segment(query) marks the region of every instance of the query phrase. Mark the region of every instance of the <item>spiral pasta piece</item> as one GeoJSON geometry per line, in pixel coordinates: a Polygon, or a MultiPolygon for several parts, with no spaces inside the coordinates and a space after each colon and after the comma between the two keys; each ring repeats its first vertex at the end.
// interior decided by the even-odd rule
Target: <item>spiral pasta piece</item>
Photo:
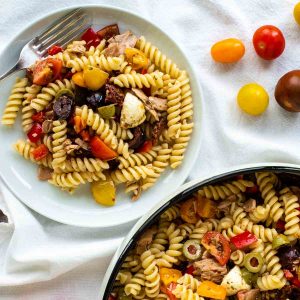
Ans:
{"type": "Polygon", "coordinates": [[[273,222],[277,222],[282,216],[284,212],[283,207],[282,209],[281,204],[276,194],[276,193],[273,182],[274,180],[270,174],[271,173],[265,172],[261,172],[263,173],[256,173],[257,183],[261,192],[262,196],[264,200],[264,204],[270,206],[270,209],[269,216],[266,222],[267,226],[268,226],[273,222]]]}
{"type": "Polygon", "coordinates": [[[181,73],[178,79],[180,83],[181,89],[181,110],[180,114],[181,122],[182,122],[187,119],[187,120],[191,120],[193,115],[193,110],[192,93],[191,88],[189,83],[190,81],[186,71],[181,71],[181,73]]]}
{"type": "Polygon", "coordinates": [[[240,179],[230,182],[226,183],[222,185],[217,185],[213,186],[211,185],[206,186],[198,191],[198,194],[207,198],[217,200],[223,200],[232,195],[236,195],[240,193],[241,192],[245,192],[247,187],[254,187],[254,182],[240,179]]]}
{"type": "Polygon", "coordinates": [[[32,152],[35,148],[35,147],[31,145],[31,144],[21,140],[20,140],[14,145],[14,149],[22,156],[27,160],[30,160],[35,163],[42,165],[46,167],[52,168],[52,155],[48,155],[44,158],[40,160],[36,161],[32,153],[32,152]]]}
{"type": "Polygon", "coordinates": [[[65,167],[65,162],[67,158],[67,154],[65,148],[64,142],[66,141],[67,137],[67,121],[65,120],[57,120],[53,122],[53,132],[52,139],[53,137],[52,146],[53,156],[53,160],[52,164],[54,169],[59,169],[57,168],[64,169],[65,167]]]}
{"type": "Polygon", "coordinates": [[[249,213],[249,219],[255,223],[264,222],[269,217],[270,207],[268,204],[265,206],[257,206],[253,212],[249,213]]]}
{"type": "Polygon", "coordinates": [[[158,72],[154,72],[149,74],[148,73],[144,74],[137,73],[127,74],[121,74],[115,77],[111,77],[110,81],[117,85],[121,87],[131,88],[142,88],[144,87],[149,88],[152,86],[157,87],[161,87],[163,86],[162,73],[158,72]]]}
{"type": "Polygon", "coordinates": [[[137,272],[141,269],[141,265],[140,258],[136,255],[128,255],[125,259],[122,265],[122,269],[129,269],[132,273],[137,272]]]}
{"type": "Polygon", "coordinates": [[[142,270],[141,272],[136,273],[131,279],[129,283],[126,284],[124,290],[127,296],[131,295],[136,296],[140,294],[143,286],[145,286],[145,276],[142,270]]]}
{"type": "Polygon", "coordinates": [[[154,172],[153,174],[148,176],[147,178],[143,180],[142,185],[142,190],[146,190],[155,184],[155,183],[158,179],[160,175],[167,167],[169,163],[168,162],[170,155],[171,149],[168,148],[168,143],[167,145],[166,143],[162,145],[162,149],[159,150],[156,159],[152,162],[154,172]]]}
{"type": "Polygon", "coordinates": [[[76,115],[81,117],[81,118],[88,126],[92,127],[92,129],[96,131],[96,134],[100,137],[102,141],[113,149],[116,149],[118,146],[118,142],[117,138],[112,131],[107,123],[105,123],[104,119],[100,117],[99,113],[94,113],[92,109],[89,109],[87,105],[85,105],[80,108],[76,106],[75,113],[76,115]]]}
{"type": "Polygon", "coordinates": [[[24,95],[26,92],[26,87],[28,84],[28,79],[26,78],[17,78],[15,83],[10,93],[10,95],[6,104],[6,106],[2,116],[2,124],[10,126],[14,124],[17,116],[17,114],[21,106],[23,101],[24,95]]]}
{"type": "Polygon", "coordinates": [[[172,292],[176,297],[177,298],[183,300],[204,300],[204,298],[199,296],[198,293],[194,293],[193,290],[192,290],[188,288],[183,285],[178,284],[174,290],[172,292]]]}
{"type": "Polygon", "coordinates": [[[41,93],[37,94],[36,98],[32,99],[31,103],[31,107],[37,111],[41,111],[45,109],[48,105],[54,98],[58,92],[62,89],[68,89],[73,91],[75,88],[75,86],[72,80],[64,79],[62,80],[57,80],[54,82],[49,83],[47,86],[42,88],[41,93]]]}
{"type": "Polygon", "coordinates": [[[168,242],[168,235],[167,235],[165,226],[163,225],[164,226],[159,226],[158,231],[154,237],[153,241],[150,247],[152,253],[155,257],[157,260],[157,258],[161,258],[168,242]]]}
{"type": "Polygon", "coordinates": [[[76,58],[77,57],[78,57],[76,53],[72,53],[68,50],[64,50],[63,52],[60,52],[50,57],[52,57],[58,59],[60,59],[62,61],[62,65],[66,68],[69,62],[70,61],[76,58]]]}
{"type": "Polygon", "coordinates": [[[176,81],[174,85],[169,85],[167,100],[167,107],[168,105],[167,114],[168,134],[170,138],[178,138],[180,133],[181,125],[180,121],[181,101],[181,89],[180,87],[181,85],[179,81],[176,81]]]}
{"type": "Polygon", "coordinates": [[[272,290],[277,289],[281,289],[285,284],[285,282],[280,280],[281,279],[274,275],[265,275],[263,276],[258,278],[257,280],[257,284],[258,288],[262,291],[272,290]]]}
{"type": "Polygon", "coordinates": [[[97,172],[93,173],[89,172],[73,172],[69,173],[53,173],[52,178],[53,179],[48,180],[48,182],[56,186],[67,189],[72,189],[77,188],[80,184],[84,184],[88,182],[98,181],[100,180],[104,180],[106,179],[105,175],[101,172],[97,172]]]}
{"type": "Polygon", "coordinates": [[[185,238],[189,237],[193,231],[195,227],[195,225],[193,224],[187,223],[185,223],[178,226],[178,227],[180,230],[180,234],[185,238]]]}
{"type": "Polygon", "coordinates": [[[116,137],[120,139],[127,140],[131,139],[133,138],[133,134],[129,129],[125,129],[121,127],[119,123],[118,123],[113,119],[105,119],[105,123],[109,125],[110,128],[116,137]]]}
{"type": "Polygon", "coordinates": [[[103,51],[106,45],[106,40],[104,39],[102,39],[100,43],[96,47],[92,46],[90,46],[88,50],[85,52],[85,56],[87,57],[92,56],[100,56],[102,51],[103,51]]]}
{"type": "Polygon", "coordinates": [[[153,162],[153,160],[157,157],[158,153],[158,151],[162,148],[159,146],[152,148],[150,151],[142,153],[135,153],[131,154],[125,159],[124,157],[120,156],[118,157],[119,163],[120,161],[119,168],[120,169],[122,169],[130,167],[137,166],[146,165],[153,162]]]}
{"type": "Polygon", "coordinates": [[[233,218],[230,216],[225,216],[227,217],[223,217],[219,222],[218,228],[217,229],[218,231],[222,231],[223,229],[227,229],[231,228],[234,224],[233,218]]]}
{"type": "Polygon", "coordinates": [[[146,165],[148,166],[140,166],[128,167],[130,168],[116,170],[111,173],[111,178],[116,184],[123,183],[130,181],[137,181],[148,176],[152,176],[154,175],[154,171],[151,165],[146,165]]]}
{"type": "Polygon", "coordinates": [[[61,170],[66,173],[71,172],[87,172],[85,171],[92,172],[98,172],[106,169],[110,169],[108,163],[96,158],[82,158],[76,157],[78,158],[71,158],[65,161],[65,168],[61,170]]]}
{"type": "Polygon", "coordinates": [[[110,72],[120,70],[121,66],[124,61],[124,57],[123,56],[117,57],[107,57],[103,54],[99,55],[101,56],[91,55],[87,57],[85,56],[77,57],[73,59],[68,62],[67,67],[71,68],[71,72],[73,73],[82,71],[84,68],[88,66],[97,67],[104,71],[110,72]]]}
{"type": "Polygon", "coordinates": [[[161,258],[157,260],[157,264],[159,267],[163,267],[162,266],[171,268],[173,264],[177,263],[178,261],[178,256],[179,258],[182,254],[182,250],[183,244],[181,243],[184,237],[180,235],[180,229],[176,229],[176,225],[172,222],[171,224],[166,231],[166,233],[169,239],[169,246],[168,250],[164,253],[163,254],[161,258]]]}
{"type": "Polygon", "coordinates": [[[180,130],[179,137],[175,139],[174,145],[173,145],[171,154],[170,159],[170,167],[174,169],[181,165],[184,158],[184,154],[187,148],[189,140],[191,139],[191,136],[194,125],[193,123],[188,123],[184,120],[183,124],[181,126],[180,130]]]}
{"type": "Polygon", "coordinates": [[[129,283],[130,282],[132,277],[132,273],[126,270],[120,270],[117,275],[116,278],[116,280],[120,282],[121,285],[125,285],[129,283]]]}
{"type": "Polygon", "coordinates": [[[53,153],[53,140],[52,135],[48,134],[46,134],[44,135],[42,140],[44,145],[46,145],[47,149],[48,147],[49,152],[53,153]]]}
{"type": "Polygon", "coordinates": [[[172,221],[180,216],[180,213],[179,206],[175,205],[176,206],[172,206],[165,211],[161,216],[162,219],[165,219],[169,221],[172,221]]]}
{"type": "Polygon", "coordinates": [[[161,71],[165,72],[171,76],[171,77],[176,78],[179,76],[179,69],[175,63],[174,63],[169,59],[156,47],[146,40],[144,36],[141,36],[137,42],[136,44],[136,48],[137,48],[145,53],[145,54],[161,71]]]}
{"type": "Polygon", "coordinates": [[[42,87],[34,84],[30,86],[27,86],[25,89],[24,100],[22,104],[22,127],[24,132],[27,133],[31,128],[33,124],[32,116],[35,114],[35,110],[31,107],[31,100],[35,98],[39,92],[41,88],[42,87]]]}
{"type": "Polygon", "coordinates": [[[141,256],[142,268],[143,266],[146,281],[145,282],[145,291],[147,296],[151,298],[154,298],[159,294],[160,290],[160,277],[158,268],[156,264],[155,256],[153,254],[151,250],[146,250],[141,256]]]}
{"type": "Polygon", "coordinates": [[[233,262],[234,264],[239,266],[243,266],[244,264],[245,253],[243,251],[239,250],[236,250],[231,253],[230,258],[233,262]]]}
{"type": "Polygon", "coordinates": [[[236,225],[233,225],[233,227],[227,229],[222,231],[222,234],[229,242],[231,238],[239,234],[244,232],[244,230],[242,230],[240,226],[236,225]]]}
{"type": "Polygon", "coordinates": [[[198,287],[200,283],[198,280],[191,275],[189,274],[185,274],[177,280],[177,283],[182,285],[186,287],[187,289],[191,289],[193,292],[197,292],[198,287]]]}
{"type": "Polygon", "coordinates": [[[200,219],[195,225],[195,227],[189,237],[190,239],[201,240],[205,234],[206,233],[209,231],[211,231],[217,229],[219,225],[219,223],[217,220],[213,219],[208,219],[208,220],[204,222],[200,219]]]}

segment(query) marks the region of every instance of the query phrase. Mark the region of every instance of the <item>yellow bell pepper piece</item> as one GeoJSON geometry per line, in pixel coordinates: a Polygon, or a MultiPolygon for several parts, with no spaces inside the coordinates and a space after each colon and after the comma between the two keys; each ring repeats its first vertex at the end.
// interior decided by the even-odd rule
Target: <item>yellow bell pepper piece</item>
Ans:
{"type": "Polygon", "coordinates": [[[197,291],[199,295],[199,296],[206,297],[213,299],[220,300],[225,300],[226,296],[226,289],[222,286],[218,285],[213,282],[209,281],[203,281],[199,286],[197,291]]]}
{"type": "Polygon", "coordinates": [[[176,283],[179,278],[182,277],[182,273],[178,270],[176,269],[164,268],[160,268],[159,272],[161,280],[165,286],[167,286],[171,283],[174,282],[176,283]]]}
{"type": "Polygon", "coordinates": [[[95,182],[92,182],[91,187],[92,193],[94,198],[97,203],[107,206],[111,206],[115,205],[116,190],[113,182],[111,181],[99,181],[95,182]]]}
{"type": "Polygon", "coordinates": [[[211,200],[207,198],[200,196],[198,196],[197,201],[197,213],[200,217],[207,218],[212,218],[215,216],[216,210],[216,203],[211,200]]]}
{"type": "Polygon", "coordinates": [[[148,59],[145,54],[141,51],[137,49],[133,48],[126,48],[125,51],[125,55],[128,62],[131,63],[133,69],[138,70],[136,69],[147,68],[149,62],[148,59]]]}
{"type": "Polygon", "coordinates": [[[77,85],[81,87],[86,87],[85,80],[84,82],[83,72],[79,72],[75,73],[72,77],[73,82],[77,85]]]}
{"type": "Polygon", "coordinates": [[[83,76],[85,84],[87,88],[93,90],[97,90],[101,88],[106,82],[106,81],[109,76],[109,74],[100,69],[96,67],[91,66],[87,66],[84,70],[83,72],[83,76]]]}

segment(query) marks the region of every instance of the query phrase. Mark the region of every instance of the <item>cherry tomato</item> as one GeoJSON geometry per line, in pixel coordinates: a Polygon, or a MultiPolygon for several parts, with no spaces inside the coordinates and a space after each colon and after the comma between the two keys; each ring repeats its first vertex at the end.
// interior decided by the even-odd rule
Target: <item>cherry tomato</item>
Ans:
{"type": "Polygon", "coordinates": [[[300,24],[300,2],[295,5],[293,14],[296,22],[297,22],[299,26],[300,24]]]}
{"type": "Polygon", "coordinates": [[[42,127],[41,124],[35,122],[27,134],[27,136],[30,141],[30,142],[35,143],[39,141],[43,133],[42,127]]]}
{"type": "Polygon", "coordinates": [[[95,47],[99,45],[100,41],[100,39],[95,31],[91,28],[88,28],[85,33],[82,35],[81,39],[87,42],[86,43],[87,48],[91,47],[89,46],[93,46],[95,47]]]}
{"type": "Polygon", "coordinates": [[[59,59],[49,57],[49,58],[40,61],[36,63],[32,70],[33,76],[33,83],[39,85],[46,85],[52,81],[53,81],[58,78],[61,74],[62,68],[62,61],[59,59]]]}
{"type": "Polygon", "coordinates": [[[256,53],[262,58],[266,60],[271,60],[275,59],[280,56],[283,52],[285,48],[285,39],[280,29],[274,26],[270,25],[266,25],[257,29],[253,36],[253,43],[256,53]]]}
{"type": "Polygon", "coordinates": [[[198,219],[196,213],[196,199],[192,198],[183,203],[180,208],[180,213],[181,217],[185,222],[193,224],[197,223],[198,219]]]}
{"type": "Polygon", "coordinates": [[[63,51],[63,48],[61,46],[57,45],[53,45],[52,47],[47,50],[49,51],[47,51],[49,55],[54,55],[58,53],[63,51]]]}
{"type": "Polygon", "coordinates": [[[300,112],[300,70],[294,70],[287,73],[279,79],[275,89],[275,98],[279,105],[283,107],[285,109],[292,112],[300,112]]]}
{"type": "Polygon", "coordinates": [[[218,262],[223,266],[228,262],[230,255],[231,252],[229,243],[222,234],[216,231],[210,231],[205,234],[202,239],[201,244],[208,250],[211,255],[215,257],[218,262]]]}
{"type": "Polygon", "coordinates": [[[91,150],[94,156],[101,159],[106,160],[115,159],[113,158],[117,157],[117,153],[113,150],[108,147],[99,137],[95,136],[90,141],[91,150]]]}
{"type": "Polygon", "coordinates": [[[45,113],[42,111],[38,112],[36,114],[32,115],[31,119],[36,122],[39,123],[43,123],[43,122],[45,119],[45,113]]]}
{"type": "Polygon", "coordinates": [[[48,155],[49,151],[46,145],[42,144],[40,145],[36,148],[33,150],[32,151],[33,156],[36,161],[38,161],[44,158],[48,155]]]}
{"type": "Polygon", "coordinates": [[[263,87],[255,83],[251,83],[242,87],[239,91],[237,97],[237,101],[240,108],[245,112],[251,115],[259,115],[263,113],[267,108],[269,103],[269,97],[267,93],[263,87]]]}
{"type": "Polygon", "coordinates": [[[148,152],[152,149],[153,145],[152,140],[148,140],[146,141],[145,141],[143,145],[139,148],[138,148],[137,152],[139,153],[148,152]]]}
{"type": "Polygon", "coordinates": [[[234,38],[230,38],[218,42],[213,45],[211,49],[211,55],[214,60],[218,62],[225,63],[233,63],[238,61],[243,57],[245,53],[245,49],[244,44],[239,40],[234,38]]]}

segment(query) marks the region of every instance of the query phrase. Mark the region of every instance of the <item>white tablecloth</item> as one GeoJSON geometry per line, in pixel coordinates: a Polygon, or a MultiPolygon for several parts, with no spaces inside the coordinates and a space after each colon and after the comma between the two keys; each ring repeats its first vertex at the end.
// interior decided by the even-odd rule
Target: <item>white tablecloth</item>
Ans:
{"type": "MultiPolygon", "coordinates": [[[[279,77],[289,70],[299,68],[300,30],[292,16],[293,7],[297,1],[265,0],[194,0],[110,1],[97,0],[85,2],[99,4],[104,3],[129,9],[149,19],[171,35],[183,48],[195,67],[199,79],[203,85],[205,110],[203,133],[203,144],[197,162],[190,175],[191,178],[213,173],[221,168],[245,163],[274,161],[281,162],[300,163],[300,138],[300,115],[286,112],[279,107],[273,98],[274,88],[279,77]],[[263,61],[257,57],[251,43],[253,33],[260,25],[272,24],[281,28],[286,38],[286,50],[280,58],[272,62],[263,61]],[[270,94],[270,104],[266,113],[260,117],[253,117],[243,114],[236,105],[236,93],[242,85],[254,81],[262,84],[270,94]],[[246,46],[246,54],[242,61],[234,65],[221,65],[213,62],[209,53],[211,46],[214,42],[229,37],[236,37],[242,39],[246,46]]],[[[4,197],[0,196],[0,209],[4,207],[4,198],[8,204],[11,215],[11,224],[0,226],[0,299],[44,300],[65,299],[97,299],[98,289],[111,256],[132,224],[118,228],[104,230],[76,228],[60,224],[47,219],[32,211],[16,200],[7,190],[3,189],[4,197]]],[[[32,20],[60,7],[83,3],[79,0],[51,0],[43,1],[1,0],[0,37],[0,49],[32,20]]]]}

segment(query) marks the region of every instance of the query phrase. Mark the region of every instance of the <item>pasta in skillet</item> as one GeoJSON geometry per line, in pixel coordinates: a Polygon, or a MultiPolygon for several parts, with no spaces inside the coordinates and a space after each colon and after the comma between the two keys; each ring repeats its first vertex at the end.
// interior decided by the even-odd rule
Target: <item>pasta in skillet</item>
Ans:
{"type": "MultiPolygon", "coordinates": [[[[178,66],[162,52],[143,37],[137,37],[130,30],[120,34],[118,25],[114,24],[104,27],[95,33],[91,27],[83,34],[81,39],[69,43],[63,50],[58,44],[50,48],[46,59],[38,61],[27,70],[26,77],[17,80],[11,92],[2,119],[2,125],[14,125],[18,111],[22,111],[22,127],[26,137],[16,143],[15,148],[20,155],[29,160],[42,166],[38,168],[38,177],[66,191],[73,192],[83,184],[91,183],[92,193],[97,203],[105,205],[114,205],[116,185],[125,184],[125,192],[131,195],[133,200],[137,200],[143,192],[153,186],[168,167],[175,169],[181,165],[193,130],[193,112],[192,93],[188,74],[178,66]]],[[[126,280],[128,273],[120,274],[120,282],[131,282],[127,289],[166,299],[153,285],[157,279],[151,278],[150,269],[145,278],[145,284],[138,288],[133,285],[142,280],[140,275],[131,277],[126,280]]],[[[166,255],[160,258],[169,264],[175,249],[168,249],[166,255]]],[[[185,235],[195,228],[185,226],[180,231],[185,235]]],[[[293,204],[290,200],[287,204],[292,210],[293,204]]]]}
{"type": "Polygon", "coordinates": [[[112,299],[170,299],[235,300],[248,299],[252,300],[283,299],[300,299],[300,285],[298,285],[298,274],[300,266],[300,231],[299,206],[300,184],[291,186],[284,175],[267,172],[262,172],[238,177],[216,185],[204,186],[190,198],[167,208],[151,226],[145,230],[131,248],[130,255],[126,257],[117,278],[121,278],[123,270],[126,269],[131,280],[122,284],[120,280],[115,282],[111,295],[112,299]],[[281,216],[277,220],[277,214],[272,213],[269,207],[277,203],[278,200],[283,208],[281,216]],[[134,257],[135,266],[143,266],[134,270],[127,267],[129,259],[134,257]],[[268,223],[269,218],[275,218],[277,222],[268,223]],[[276,199],[271,204],[270,199],[276,199]]]}

